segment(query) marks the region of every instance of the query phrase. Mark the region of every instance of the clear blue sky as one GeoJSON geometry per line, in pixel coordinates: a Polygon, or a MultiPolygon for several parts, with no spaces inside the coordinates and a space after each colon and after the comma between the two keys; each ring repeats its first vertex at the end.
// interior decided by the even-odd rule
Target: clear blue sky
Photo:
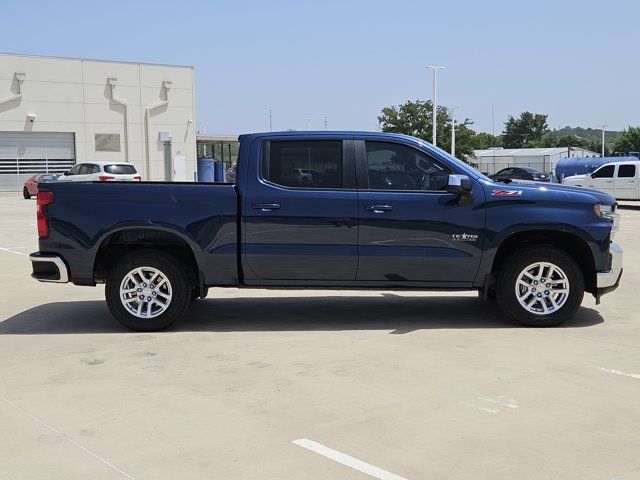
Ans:
{"type": "Polygon", "coordinates": [[[376,130],[380,108],[415,98],[431,98],[431,76],[424,66],[433,63],[448,67],[439,76],[439,104],[460,106],[459,115],[473,119],[477,130],[491,132],[491,104],[495,105],[496,133],[501,132],[505,116],[526,110],[549,114],[550,126],[595,126],[607,122],[612,130],[640,124],[640,4],[637,0],[583,1],[494,1],[490,0],[424,1],[201,1],[23,1],[3,2],[0,50],[7,52],[190,65],[196,67],[197,129],[211,133],[237,133],[268,130],[268,109],[273,109],[273,129],[307,129],[306,118],[312,118],[312,128],[321,129],[326,114],[330,129],[376,130]]]}

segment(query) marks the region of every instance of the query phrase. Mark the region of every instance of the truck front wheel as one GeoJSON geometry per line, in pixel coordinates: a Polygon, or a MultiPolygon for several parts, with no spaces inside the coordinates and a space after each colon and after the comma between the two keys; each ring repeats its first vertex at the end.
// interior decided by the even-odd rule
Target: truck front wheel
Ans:
{"type": "Polygon", "coordinates": [[[570,319],[580,307],[584,293],[584,280],[582,272],[575,260],[565,252],[550,246],[537,246],[519,250],[502,262],[496,284],[496,294],[499,305],[507,316],[526,326],[535,327],[548,327],[558,325],[570,319]]]}
{"type": "Polygon", "coordinates": [[[191,290],[187,274],[175,258],[163,252],[155,250],[141,250],[130,253],[119,260],[108,276],[105,291],[106,300],[110,311],[115,318],[128,328],[139,331],[152,331],[167,328],[182,316],[190,302],[191,290]]]}

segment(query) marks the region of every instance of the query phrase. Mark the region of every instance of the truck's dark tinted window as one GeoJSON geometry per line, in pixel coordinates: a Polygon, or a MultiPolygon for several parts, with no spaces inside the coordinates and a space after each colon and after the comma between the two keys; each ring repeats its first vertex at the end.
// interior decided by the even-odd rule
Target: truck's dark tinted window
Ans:
{"type": "Polygon", "coordinates": [[[272,141],[263,149],[262,175],[264,179],[276,184],[289,187],[316,188],[342,188],[342,141],[326,140],[318,141],[272,141]]]}
{"type": "Polygon", "coordinates": [[[442,165],[421,152],[405,145],[384,142],[366,141],[366,148],[369,182],[369,189],[375,189],[432,191],[443,190],[447,186],[449,170],[442,165]]]}
{"type": "Polygon", "coordinates": [[[634,165],[620,165],[618,169],[618,177],[621,178],[631,178],[635,177],[636,171],[636,166],[634,165]]]}
{"type": "Polygon", "coordinates": [[[103,170],[107,173],[112,174],[118,174],[133,175],[137,173],[136,168],[132,165],[115,164],[113,165],[105,165],[103,170]]]}
{"type": "Polygon", "coordinates": [[[603,167],[596,171],[592,174],[592,178],[612,178],[614,174],[614,165],[610,165],[603,167]]]}

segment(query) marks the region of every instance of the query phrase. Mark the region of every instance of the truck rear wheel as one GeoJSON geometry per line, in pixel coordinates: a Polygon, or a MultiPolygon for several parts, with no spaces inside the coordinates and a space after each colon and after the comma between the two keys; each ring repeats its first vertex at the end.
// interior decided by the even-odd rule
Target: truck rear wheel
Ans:
{"type": "Polygon", "coordinates": [[[565,252],[550,246],[538,246],[519,250],[502,262],[496,284],[496,292],[498,303],[505,314],[523,325],[533,327],[547,327],[559,325],[570,319],[580,307],[584,294],[584,280],[582,272],[575,260],[565,252]]]}
{"type": "Polygon", "coordinates": [[[106,300],[110,311],[115,318],[128,328],[139,331],[152,331],[167,328],[182,316],[189,304],[191,296],[191,288],[186,271],[175,258],[163,252],[155,250],[139,250],[123,257],[111,271],[108,277],[105,290],[106,300]]]}

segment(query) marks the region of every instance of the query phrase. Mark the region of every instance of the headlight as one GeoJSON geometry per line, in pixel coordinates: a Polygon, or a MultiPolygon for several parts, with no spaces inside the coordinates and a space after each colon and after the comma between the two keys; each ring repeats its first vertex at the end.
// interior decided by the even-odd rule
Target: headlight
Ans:
{"type": "Polygon", "coordinates": [[[607,218],[613,220],[613,215],[615,211],[615,205],[595,204],[594,206],[594,210],[597,216],[607,218]]]}
{"type": "Polygon", "coordinates": [[[594,207],[594,211],[597,216],[602,218],[606,218],[612,221],[612,225],[611,234],[611,238],[613,238],[614,234],[619,228],[619,214],[616,212],[617,208],[616,204],[611,205],[601,204],[595,204],[594,207]]]}

